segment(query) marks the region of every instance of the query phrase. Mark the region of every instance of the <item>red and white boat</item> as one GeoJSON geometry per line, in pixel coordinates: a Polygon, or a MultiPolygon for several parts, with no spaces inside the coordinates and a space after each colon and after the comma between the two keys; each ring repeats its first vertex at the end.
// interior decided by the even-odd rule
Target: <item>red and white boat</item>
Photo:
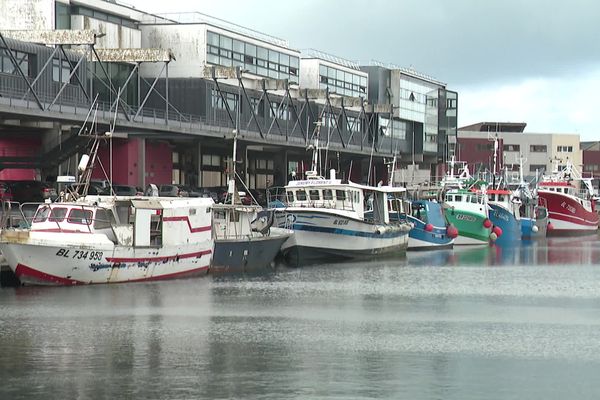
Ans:
{"type": "Polygon", "coordinates": [[[212,199],[200,198],[170,198],[115,196],[87,196],[74,201],[63,201],[40,205],[28,229],[4,229],[0,235],[0,248],[10,267],[23,284],[66,285],[110,283],[166,279],[207,273],[210,265],[213,243],[211,236],[211,215],[212,199]]]}
{"type": "Polygon", "coordinates": [[[590,178],[583,177],[575,167],[568,161],[564,166],[556,166],[551,175],[543,176],[538,185],[537,192],[541,203],[545,204],[548,210],[549,218],[548,235],[580,235],[597,233],[599,224],[599,218],[594,200],[594,190],[590,178]]]}

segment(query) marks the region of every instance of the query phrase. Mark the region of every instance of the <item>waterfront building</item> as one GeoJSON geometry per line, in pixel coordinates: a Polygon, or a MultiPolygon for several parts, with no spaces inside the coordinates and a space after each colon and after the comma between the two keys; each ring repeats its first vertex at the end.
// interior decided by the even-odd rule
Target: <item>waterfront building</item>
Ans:
{"type": "Polygon", "coordinates": [[[369,74],[369,102],[377,105],[379,126],[386,137],[399,139],[398,147],[393,150],[401,156],[398,165],[398,170],[395,175],[397,184],[408,185],[421,183],[442,175],[442,166],[454,152],[457,128],[458,93],[447,89],[447,84],[427,75],[418,72],[411,68],[405,68],[395,65],[386,65],[375,61],[360,68],[369,74]]]}
{"type": "Polygon", "coordinates": [[[224,186],[233,161],[230,156],[234,130],[239,144],[236,170],[251,189],[284,184],[291,176],[303,173],[310,161],[306,150],[319,122],[324,156],[322,169],[336,168],[340,177],[373,184],[387,179],[386,161],[399,154],[403,167],[430,173],[448,155],[456,128],[457,95],[440,82],[408,69],[388,68],[388,96],[376,89],[377,71],[322,52],[294,50],[287,41],[199,13],[156,15],[110,0],[38,0],[34,2],[3,0],[0,4],[0,47],[11,49],[2,58],[0,78],[0,179],[14,179],[32,176],[49,182],[58,174],[75,173],[82,146],[76,135],[93,101],[97,98],[99,128],[114,131],[111,145],[98,153],[115,183],[144,186],[150,183],[178,183],[205,187],[224,186]]]}
{"type": "Polygon", "coordinates": [[[456,151],[457,159],[468,163],[472,172],[483,171],[492,171],[493,160],[494,138],[498,137],[499,145],[498,164],[517,176],[519,168],[519,158],[524,157],[524,174],[527,179],[533,179],[538,174],[545,172],[550,173],[553,168],[553,162],[564,165],[568,160],[580,170],[582,170],[583,162],[582,153],[579,145],[581,137],[577,134],[537,133],[525,132],[526,123],[494,122],[482,122],[458,128],[458,145],[456,151]]]}

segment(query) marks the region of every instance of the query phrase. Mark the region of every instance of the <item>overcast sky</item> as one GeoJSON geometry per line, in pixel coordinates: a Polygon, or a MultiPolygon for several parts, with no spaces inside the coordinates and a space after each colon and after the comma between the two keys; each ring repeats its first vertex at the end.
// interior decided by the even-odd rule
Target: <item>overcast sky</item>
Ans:
{"type": "Polygon", "coordinates": [[[448,89],[459,92],[459,126],[485,121],[527,122],[527,132],[560,133],[580,133],[582,140],[600,140],[600,45],[600,2],[593,0],[264,0],[168,0],[124,0],[139,9],[154,12],[197,11],[288,40],[292,48],[300,49],[313,48],[352,60],[367,62],[373,60],[410,67],[448,84],[448,89]]]}

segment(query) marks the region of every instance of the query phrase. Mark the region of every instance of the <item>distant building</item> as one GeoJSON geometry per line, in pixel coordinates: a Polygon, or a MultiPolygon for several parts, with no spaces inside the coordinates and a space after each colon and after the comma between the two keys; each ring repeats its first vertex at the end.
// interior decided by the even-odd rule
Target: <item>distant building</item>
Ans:
{"type": "Polygon", "coordinates": [[[535,177],[536,173],[550,172],[554,169],[553,162],[560,164],[569,160],[581,171],[583,158],[579,146],[580,138],[578,134],[540,133],[530,133],[524,132],[527,123],[493,122],[483,122],[458,128],[458,144],[456,152],[457,159],[466,162],[471,166],[471,170],[492,170],[493,150],[493,140],[497,136],[500,144],[497,160],[499,166],[513,172],[518,172],[520,158],[522,157],[524,162],[524,174],[530,178],[535,177]]]}

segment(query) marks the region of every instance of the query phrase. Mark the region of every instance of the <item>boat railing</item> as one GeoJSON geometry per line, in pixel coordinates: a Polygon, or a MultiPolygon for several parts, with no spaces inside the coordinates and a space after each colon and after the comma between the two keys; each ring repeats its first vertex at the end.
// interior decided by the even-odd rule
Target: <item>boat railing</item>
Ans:
{"type": "Polygon", "coordinates": [[[23,203],[23,204],[13,201],[2,201],[2,208],[1,225],[2,229],[29,229],[33,218],[38,208],[41,203],[23,203]]]}
{"type": "Polygon", "coordinates": [[[102,231],[103,233],[112,232],[112,235],[106,235],[113,238],[116,237],[113,227],[114,221],[110,220],[111,210],[96,206],[93,207],[95,212],[91,210],[89,205],[67,205],[60,203],[25,203],[7,202],[10,203],[3,208],[3,227],[17,229],[32,229],[34,224],[47,224],[47,226],[39,230],[52,230],[56,232],[73,232],[74,224],[81,228],[80,232],[90,233],[102,231]],[[79,209],[92,212],[90,216],[83,212],[81,217],[74,218],[71,213],[73,209],[79,209]],[[98,217],[98,210],[106,210],[104,214],[107,218],[98,217]],[[52,213],[60,209],[66,211],[62,212],[52,213]],[[18,212],[13,212],[16,203],[18,212]]]}

